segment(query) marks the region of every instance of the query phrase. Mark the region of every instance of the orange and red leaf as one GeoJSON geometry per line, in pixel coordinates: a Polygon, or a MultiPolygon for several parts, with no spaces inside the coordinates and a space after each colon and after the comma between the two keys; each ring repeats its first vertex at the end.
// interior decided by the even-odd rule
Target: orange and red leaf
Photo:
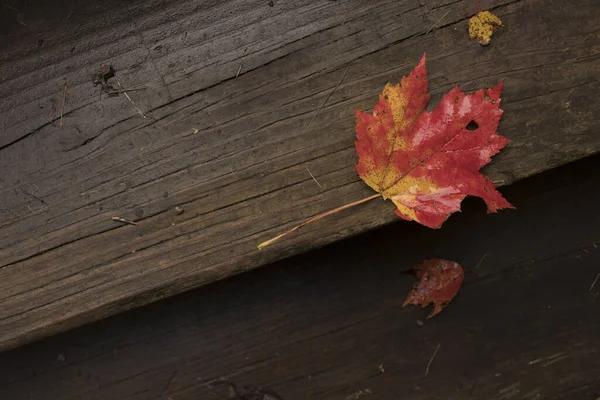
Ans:
{"type": "Polygon", "coordinates": [[[438,228],[452,213],[460,210],[460,204],[467,195],[479,196],[487,203],[489,212],[512,207],[495,188],[494,184],[480,173],[479,169],[491,161],[491,157],[510,142],[496,132],[502,112],[500,107],[502,84],[487,90],[481,89],[471,94],[465,94],[457,86],[445,95],[439,105],[431,112],[426,110],[429,99],[427,75],[424,54],[417,67],[397,85],[386,85],[371,114],[357,110],[356,136],[356,151],[359,158],[356,168],[359,175],[368,185],[387,199],[391,199],[397,207],[396,213],[402,218],[415,221],[432,228],[438,228]]]}

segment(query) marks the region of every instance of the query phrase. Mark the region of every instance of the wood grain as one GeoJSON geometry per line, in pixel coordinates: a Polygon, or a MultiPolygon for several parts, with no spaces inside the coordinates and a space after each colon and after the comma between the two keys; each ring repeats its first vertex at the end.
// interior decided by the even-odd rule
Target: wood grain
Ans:
{"type": "Polygon", "coordinates": [[[599,155],[515,184],[504,192],[519,209],[489,217],[483,214],[483,201],[467,199],[464,212],[451,219],[444,230],[432,230],[415,225],[396,224],[278,263],[4,353],[0,355],[0,399],[71,400],[149,400],[227,400],[227,386],[217,383],[224,377],[240,385],[264,386],[277,392],[283,400],[338,400],[393,399],[438,400],[596,399],[600,394],[600,352],[599,283],[589,290],[600,269],[600,215],[596,211],[600,196],[595,170],[600,169],[599,155]],[[402,273],[428,256],[458,260],[468,272],[458,296],[439,316],[425,320],[431,309],[401,306],[415,277],[402,273]],[[426,374],[426,368],[438,344],[439,349],[426,374]]]}
{"type": "Polygon", "coordinates": [[[370,109],[386,81],[398,81],[427,50],[433,104],[450,88],[459,83],[466,91],[505,82],[502,133],[513,142],[485,171],[503,185],[596,152],[600,147],[597,95],[600,73],[600,34],[597,28],[600,8],[596,2],[500,0],[480,3],[498,14],[505,24],[486,49],[466,39],[466,20],[474,12],[472,1],[316,1],[247,1],[201,1],[87,2],[83,0],[50,5],[22,1],[9,4],[20,11],[21,25],[11,9],[2,8],[0,74],[0,301],[0,348],[8,348],[211,282],[396,220],[390,203],[375,202],[309,227],[272,248],[258,253],[255,245],[306,218],[370,194],[354,172],[353,108],[370,109]],[[147,88],[114,97],[103,95],[90,79],[104,63],[111,63],[122,86],[147,88]],[[59,125],[65,82],[67,98],[62,130],[59,125]],[[112,215],[134,221],[138,226],[124,225],[111,220],[112,215]],[[438,28],[426,33],[446,13],[438,28]],[[331,93],[347,69],[343,83],[331,93]],[[307,167],[322,186],[315,185],[307,167]],[[330,93],[328,103],[314,116],[330,93]],[[186,211],[177,215],[176,205],[186,211]],[[143,119],[132,104],[147,116],[143,119]]]}

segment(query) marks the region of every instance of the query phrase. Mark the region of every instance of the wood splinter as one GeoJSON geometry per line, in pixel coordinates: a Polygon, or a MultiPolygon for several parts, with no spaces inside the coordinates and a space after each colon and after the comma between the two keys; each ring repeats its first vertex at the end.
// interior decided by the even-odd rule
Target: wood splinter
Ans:
{"type": "Polygon", "coordinates": [[[114,221],[123,223],[132,225],[137,226],[137,223],[130,221],[120,217],[114,216],[112,218],[113,222],[114,221]]]}

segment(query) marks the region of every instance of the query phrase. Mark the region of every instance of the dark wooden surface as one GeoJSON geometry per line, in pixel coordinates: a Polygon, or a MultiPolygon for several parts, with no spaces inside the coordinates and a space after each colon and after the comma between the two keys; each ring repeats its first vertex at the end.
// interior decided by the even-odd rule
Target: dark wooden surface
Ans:
{"type": "Polygon", "coordinates": [[[519,210],[486,216],[480,200],[467,201],[465,211],[450,221],[444,229],[435,231],[414,225],[399,223],[156,303],[0,355],[0,399],[96,400],[117,399],[226,400],[227,387],[217,383],[223,377],[236,383],[269,387],[287,400],[404,399],[425,400],[494,399],[596,400],[600,395],[600,281],[591,288],[600,271],[600,190],[596,173],[600,170],[600,157],[596,156],[524,181],[503,190],[519,210]],[[440,257],[458,261],[467,269],[465,282],[457,297],[439,316],[425,321],[428,310],[400,307],[415,278],[403,272],[425,257],[440,257]],[[427,365],[438,345],[439,349],[426,375],[427,365]]]}
{"type": "Polygon", "coordinates": [[[12,347],[347,237],[395,220],[392,205],[377,201],[310,227],[264,252],[256,252],[256,245],[305,218],[371,194],[354,172],[353,108],[370,109],[386,81],[398,81],[427,50],[433,104],[456,83],[469,90],[505,82],[501,132],[513,141],[485,171],[494,180],[506,184],[599,151],[598,97],[600,70],[600,4],[594,0],[481,0],[480,8],[494,10],[505,24],[486,49],[467,39],[467,20],[474,12],[474,1],[295,0],[165,1],[78,0],[53,2],[6,0],[0,15],[0,289],[0,349],[12,347]],[[104,62],[112,64],[123,87],[147,87],[128,94],[147,118],[142,118],[125,96],[107,97],[90,80],[104,62]],[[63,126],[59,128],[64,84],[68,89],[63,126]],[[113,215],[136,221],[138,226],[125,226],[110,220],[113,215]],[[316,112],[348,69],[344,80],[315,118],[316,112]],[[322,188],[311,179],[307,168],[316,176],[322,188]],[[180,216],[174,212],[175,205],[186,210],[180,216]]]}

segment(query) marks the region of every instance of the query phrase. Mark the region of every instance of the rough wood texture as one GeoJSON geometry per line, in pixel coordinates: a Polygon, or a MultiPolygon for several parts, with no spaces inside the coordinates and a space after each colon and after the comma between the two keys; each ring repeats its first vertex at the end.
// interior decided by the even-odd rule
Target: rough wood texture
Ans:
{"type": "Polygon", "coordinates": [[[370,109],[386,81],[397,81],[427,51],[433,102],[456,83],[469,90],[505,81],[502,133],[514,142],[485,170],[490,177],[505,184],[600,150],[597,91],[600,87],[599,31],[600,5],[595,1],[481,1],[481,9],[493,8],[505,24],[486,49],[467,39],[466,20],[474,11],[473,1],[282,1],[91,1],[52,2],[7,0],[0,17],[0,261],[0,348],[7,348],[177,293],[396,220],[391,205],[378,201],[310,227],[267,251],[256,252],[256,244],[309,216],[371,194],[354,172],[353,108],[370,109]],[[103,96],[90,80],[103,63],[111,63],[122,86],[147,88],[115,97],[103,96]],[[315,118],[316,112],[347,70],[345,79],[315,118]],[[138,222],[138,226],[123,225],[110,220],[113,215],[138,222]],[[59,127],[65,82],[67,94],[63,128],[59,127]],[[186,210],[178,216],[173,209],[176,205],[186,210]],[[310,177],[307,167],[318,180],[321,188],[310,177]],[[131,102],[147,117],[142,118],[131,102]]]}
{"type": "Polygon", "coordinates": [[[600,215],[597,211],[600,195],[595,171],[600,170],[600,156],[525,181],[505,190],[508,197],[520,210],[486,217],[480,200],[467,201],[465,212],[450,220],[447,229],[434,231],[414,225],[397,224],[288,260],[5,353],[0,354],[0,399],[70,400],[151,400],[227,400],[227,387],[216,383],[223,376],[237,383],[269,387],[286,400],[385,400],[390,399],[445,400],[481,399],[492,400],[594,400],[600,396],[600,298],[600,280],[589,290],[600,270],[600,215]],[[467,272],[464,286],[448,308],[431,320],[424,320],[429,311],[414,307],[400,307],[415,278],[402,272],[425,257],[444,257],[462,262],[467,272]],[[426,367],[439,343],[440,347],[426,375],[426,367]]]}

